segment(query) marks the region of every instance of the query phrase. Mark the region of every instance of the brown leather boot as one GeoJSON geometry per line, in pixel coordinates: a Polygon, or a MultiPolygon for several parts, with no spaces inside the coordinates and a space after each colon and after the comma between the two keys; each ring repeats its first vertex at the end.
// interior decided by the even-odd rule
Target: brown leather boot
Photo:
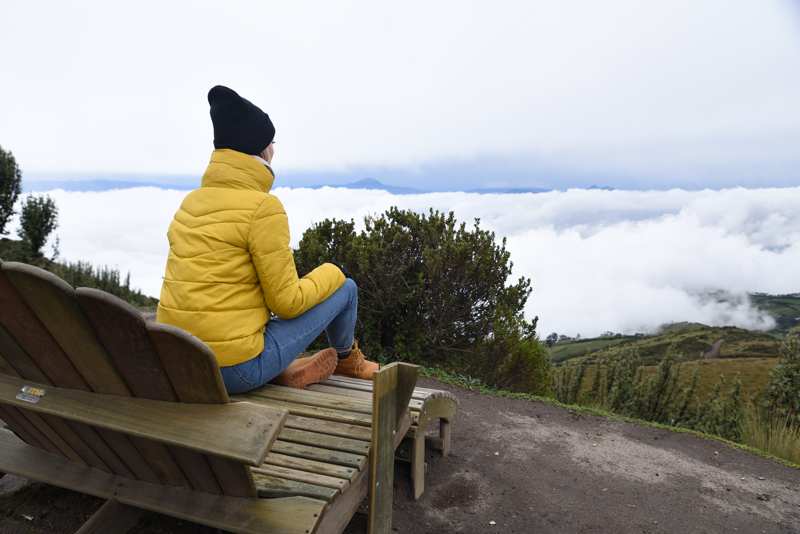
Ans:
{"type": "Polygon", "coordinates": [[[293,362],[282,372],[270,381],[270,383],[298,389],[306,389],[306,385],[322,382],[328,379],[331,375],[336,367],[338,360],[337,352],[334,348],[330,347],[309,357],[299,357],[293,362]]]}
{"type": "Polygon", "coordinates": [[[372,380],[374,371],[376,371],[380,368],[379,364],[365,360],[362,352],[358,347],[357,341],[354,341],[352,352],[347,358],[339,359],[334,372],[334,375],[342,376],[359,379],[372,380]]]}

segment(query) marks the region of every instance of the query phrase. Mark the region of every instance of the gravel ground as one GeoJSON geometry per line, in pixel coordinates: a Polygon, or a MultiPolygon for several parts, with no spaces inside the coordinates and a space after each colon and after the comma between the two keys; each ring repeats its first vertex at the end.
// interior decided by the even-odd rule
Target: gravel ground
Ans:
{"type": "MultiPolygon", "coordinates": [[[[496,397],[455,388],[422,378],[419,385],[452,390],[460,401],[460,413],[453,424],[451,455],[444,460],[438,451],[427,451],[428,472],[425,492],[418,502],[412,502],[408,464],[396,462],[393,530],[402,533],[562,533],[597,532],[620,533],[800,533],[800,470],[710,439],[575,412],[539,402],[496,397]]],[[[14,493],[0,496],[0,533],[73,533],[104,501],[50,487],[31,484],[14,493]]],[[[132,534],[176,532],[214,534],[220,531],[147,513],[132,534]]],[[[345,531],[352,534],[366,532],[366,518],[357,514],[345,531]]],[[[7,492],[22,480],[8,476],[0,480],[0,493],[7,492]]]]}

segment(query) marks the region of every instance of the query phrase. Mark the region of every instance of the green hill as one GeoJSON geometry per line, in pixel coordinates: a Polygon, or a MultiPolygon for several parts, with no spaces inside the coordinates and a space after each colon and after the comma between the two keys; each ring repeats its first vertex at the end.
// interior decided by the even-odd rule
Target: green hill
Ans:
{"type": "Polygon", "coordinates": [[[644,365],[654,365],[658,363],[671,345],[675,344],[677,352],[682,354],[685,360],[704,360],[716,341],[725,340],[719,348],[718,358],[778,358],[779,341],[772,335],[762,332],[751,331],[734,327],[709,327],[695,323],[677,323],[663,327],[664,333],[650,336],[610,336],[581,340],[574,340],[558,342],[550,349],[553,360],[557,364],[581,358],[593,361],[598,357],[612,356],[622,350],[637,350],[644,365]]]}

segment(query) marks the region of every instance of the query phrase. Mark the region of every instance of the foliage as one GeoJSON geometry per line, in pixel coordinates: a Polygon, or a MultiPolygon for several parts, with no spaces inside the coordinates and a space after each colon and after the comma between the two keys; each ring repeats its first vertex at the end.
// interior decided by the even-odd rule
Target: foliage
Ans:
{"type": "Polygon", "coordinates": [[[158,299],[143,295],[140,290],[130,288],[130,272],[122,283],[119,270],[102,267],[94,268],[91,263],[78,261],[77,263],[52,263],[49,270],[74,287],[85,287],[99,289],[116,296],[137,307],[153,307],[157,305],[158,299]]]}
{"type": "Polygon", "coordinates": [[[21,192],[21,181],[22,175],[20,170],[13,155],[10,151],[4,151],[0,145],[0,236],[8,234],[8,232],[5,228],[10,219],[14,214],[14,206],[21,192]]]}
{"type": "MultiPolygon", "coordinates": [[[[22,238],[22,249],[24,256],[23,261],[35,264],[40,262],[44,257],[42,250],[49,236],[58,225],[58,210],[53,199],[48,196],[36,196],[30,195],[22,202],[20,214],[20,227],[17,234],[22,238]]],[[[58,240],[56,239],[53,256],[49,261],[55,259],[58,254],[58,240]]]]}
{"type": "Polygon", "coordinates": [[[539,342],[535,329],[537,320],[527,323],[521,316],[501,311],[497,316],[490,335],[482,344],[481,349],[482,357],[471,359],[468,369],[483,378],[489,384],[496,388],[511,391],[521,391],[540,396],[552,396],[550,386],[553,374],[549,355],[544,345],[539,342]]]}
{"type": "Polygon", "coordinates": [[[781,356],[778,364],[771,374],[763,395],[763,407],[766,413],[775,416],[779,415],[793,421],[795,425],[800,425],[800,341],[796,335],[790,335],[781,343],[780,352],[781,356]]]}
{"type": "MultiPolygon", "coordinates": [[[[549,357],[539,346],[535,332],[536,320],[526,324],[521,314],[530,292],[530,280],[521,277],[515,284],[505,285],[514,267],[504,241],[498,244],[493,233],[481,229],[477,218],[471,230],[463,223],[457,224],[453,213],[445,214],[432,210],[426,215],[393,207],[383,214],[365,219],[365,230],[356,234],[353,221],[325,220],[305,232],[295,252],[295,262],[299,273],[306,273],[325,262],[341,263],[350,270],[359,288],[359,313],[357,337],[373,357],[440,365],[462,372],[480,373],[481,380],[505,384],[509,387],[531,387],[530,379],[509,376],[527,370],[544,379],[549,376],[549,357]]],[[[549,380],[537,387],[547,390],[549,380]]]]}
{"type": "Polygon", "coordinates": [[[740,443],[752,447],[786,460],[795,464],[800,464],[800,426],[790,416],[775,412],[769,412],[760,409],[755,405],[748,403],[743,406],[739,422],[740,443]]]}

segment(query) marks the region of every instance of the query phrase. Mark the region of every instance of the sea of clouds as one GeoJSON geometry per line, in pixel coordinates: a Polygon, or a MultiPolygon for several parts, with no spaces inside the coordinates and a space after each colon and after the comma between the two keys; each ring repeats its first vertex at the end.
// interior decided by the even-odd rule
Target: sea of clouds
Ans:
{"type": "MultiPolygon", "coordinates": [[[[539,331],[543,337],[551,332],[592,338],[606,331],[629,333],[651,331],[668,322],[694,321],[710,325],[733,325],[750,329],[770,329],[775,321],[749,304],[747,291],[780,294],[800,292],[800,188],[648,191],[574,190],[536,194],[472,194],[458,192],[395,196],[383,191],[328,188],[318,190],[279,188],[272,190],[282,201],[289,216],[293,247],[308,227],[327,218],[355,219],[358,229],[363,228],[363,217],[380,213],[393,206],[425,213],[430,209],[455,212],[457,220],[471,223],[479,217],[481,227],[495,232],[499,239],[505,236],[514,266],[513,277],[530,277],[533,291],[525,309],[527,317],[539,316],[539,331]]],[[[166,230],[186,192],[146,187],[102,192],[48,192],[58,205],[61,259],[82,260],[130,271],[132,284],[151,296],[159,296],[168,249],[166,230]]],[[[16,221],[9,227],[15,236],[16,221]]]]}

